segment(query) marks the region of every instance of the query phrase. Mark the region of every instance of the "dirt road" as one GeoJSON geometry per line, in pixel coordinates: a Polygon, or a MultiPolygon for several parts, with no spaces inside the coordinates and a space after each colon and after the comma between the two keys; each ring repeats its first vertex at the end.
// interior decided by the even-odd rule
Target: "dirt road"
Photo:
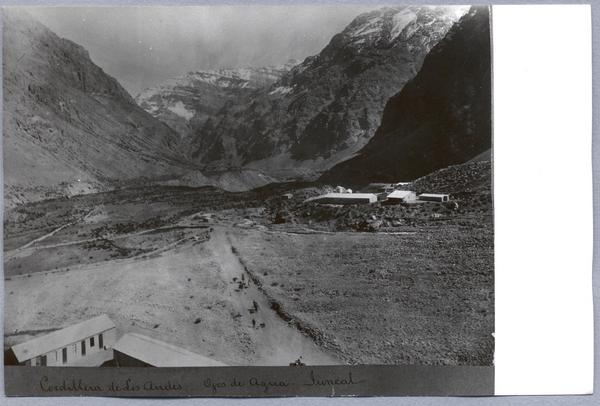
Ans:
{"type": "Polygon", "coordinates": [[[323,351],[309,338],[280,318],[270,307],[270,303],[264,295],[252,281],[237,257],[233,252],[231,243],[228,236],[228,226],[215,226],[211,238],[206,247],[212,254],[213,258],[218,261],[221,277],[228,285],[228,296],[242,318],[242,324],[247,328],[257,344],[256,350],[257,360],[256,365],[284,365],[301,357],[303,362],[312,365],[333,365],[342,363],[323,351]]]}
{"type": "Polygon", "coordinates": [[[10,259],[17,255],[20,252],[26,250],[35,244],[40,242],[52,236],[65,228],[69,227],[79,222],[74,220],[74,222],[70,222],[60,226],[54,229],[50,232],[35,239],[27,243],[22,246],[10,251],[5,252],[4,255],[5,260],[10,259]]]}

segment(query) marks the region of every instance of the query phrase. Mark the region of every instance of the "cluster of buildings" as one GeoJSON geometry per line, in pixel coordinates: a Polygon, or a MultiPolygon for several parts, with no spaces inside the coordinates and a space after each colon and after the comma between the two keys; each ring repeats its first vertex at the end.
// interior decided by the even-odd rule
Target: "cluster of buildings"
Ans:
{"type": "Polygon", "coordinates": [[[116,326],[107,315],[101,315],[93,318],[13,346],[9,350],[6,363],[27,366],[80,366],[94,367],[105,366],[128,367],[184,367],[207,366],[226,366],[223,363],[159,340],[138,333],[127,333],[119,337],[116,326]]]}
{"type": "Polygon", "coordinates": [[[325,194],[307,199],[306,202],[314,202],[322,204],[336,204],[340,205],[351,204],[368,204],[380,201],[386,201],[390,203],[412,203],[420,201],[437,202],[446,202],[450,200],[450,194],[429,193],[425,193],[417,195],[414,191],[405,190],[409,182],[400,182],[398,183],[372,183],[358,193],[353,193],[352,189],[346,189],[340,186],[336,187],[334,192],[325,194]]]}

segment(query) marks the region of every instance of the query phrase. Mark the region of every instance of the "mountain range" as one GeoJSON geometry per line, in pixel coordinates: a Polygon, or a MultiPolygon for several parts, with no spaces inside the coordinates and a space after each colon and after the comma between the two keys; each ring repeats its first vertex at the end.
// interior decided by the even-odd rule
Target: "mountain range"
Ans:
{"type": "Polygon", "coordinates": [[[84,47],[57,35],[22,11],[3,9],[4,53],[3,61],[5,205],[11,206],[33,200],[105,190],[124,185],[150,182],[177,185],[214,185],[230,190],[243,190],[282,180],[302,178],[356,184],[373,180],[411,179],[444,166],[484,156],[491,146],[491,98],[489,46],[489,12],[488,7],[406,6],[381,8],[358,16],[343,30],[332,38],[321,52],[302,61],[290,61],[280,66],[237,68],[190,72],[144,91],[133,99],[116,80],[93,63],[84,47]]]}
{"type": "Polygon", "coordinates": [[[404,6],[383,8],[359,15],[341,32],[333,37],[327,46],[317,55],[309,57],[286,73],[276,82],[255,92],[247,102],[228,104],[201,126],[194,128],[194,139],[190,147],[191,159],[210,168],[250,167],[280,178],[315,175],[355,153],[367,143],[379,126],[384,106],[388,99],[402,88],[419,70],[424,58],[431,48],[444,37],[449,29],[468,8],[439,6],[425,7],[404,6]]]}

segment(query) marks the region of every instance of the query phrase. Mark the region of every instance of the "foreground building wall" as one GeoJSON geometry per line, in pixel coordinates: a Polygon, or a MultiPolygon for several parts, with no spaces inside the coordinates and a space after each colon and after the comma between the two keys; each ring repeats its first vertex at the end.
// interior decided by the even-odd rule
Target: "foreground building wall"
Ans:
{"type": "Polygon", "coordinates": [[[100,315],[91,319],[80,322],[16,345],[11,348],[11,358],[20,365],[33,366],[99,366],[112,356],[112,346],[116,343],[117,335],[116,325],[105,315],[100,315]]]}

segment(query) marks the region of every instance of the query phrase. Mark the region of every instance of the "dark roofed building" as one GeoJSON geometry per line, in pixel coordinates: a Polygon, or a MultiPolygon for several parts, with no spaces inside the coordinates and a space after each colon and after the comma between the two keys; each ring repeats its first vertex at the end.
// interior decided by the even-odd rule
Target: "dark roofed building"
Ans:
{"type": "Polygon", "coordinates": [[[428,193],[424,193],[419,195],[419,200],[425,201],[438,202],[445,202],[449,201],[450,195],[448,194],[440,194],[428,193]]]}

